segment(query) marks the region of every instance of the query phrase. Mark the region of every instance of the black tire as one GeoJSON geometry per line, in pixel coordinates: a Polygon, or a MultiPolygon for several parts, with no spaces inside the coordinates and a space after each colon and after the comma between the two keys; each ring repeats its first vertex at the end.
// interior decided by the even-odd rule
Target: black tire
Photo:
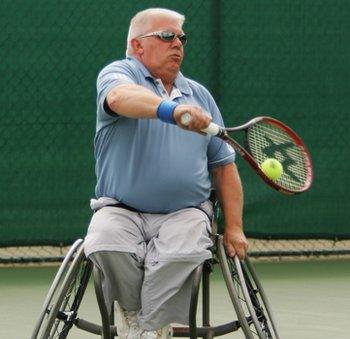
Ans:
{"type": "Polygon", "coordinates": [[[90,278],[92,267],[92,263],[85,258],[83,245],[81,241],[70,255],[73,260],[70,265],[64,268],[60,274],[59,280],[64,282],[55,286],[53,293],[51,288],[48,296],[44,304],[44,309],[40,318],[41,322],[36,328],[31,339],[51,339],[56,338],[63,339],[67,337],[68,333],[74,324],[77,317],[77,313],[90,278]]]}
{"type": "Polygon", "coordinates": [[[232,258],[227,256],[223,243],[222,236],[219,236],[217,243],[217,253],[222,271],[230,297],[232,302],[242,329],[247,339],[279,339],[275,321],[272,312],[271,308],[265,293],[249,260],[241,261],[236,257],[232,258]]]}

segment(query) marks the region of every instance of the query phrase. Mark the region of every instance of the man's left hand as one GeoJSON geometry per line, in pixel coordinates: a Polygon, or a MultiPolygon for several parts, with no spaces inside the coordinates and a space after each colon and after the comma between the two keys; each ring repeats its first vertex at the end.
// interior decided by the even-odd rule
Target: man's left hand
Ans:
{"type": "Polygon", "coordinates": [[[223,240],[224,240],[224,244],[227,252],[230,257],[237,255],[241,261],[242,260],[245,259],[247,253],[248,247],[248,242],[241,228],[237,227],[238,228],[227,229],[225,230],[223,240]]]}

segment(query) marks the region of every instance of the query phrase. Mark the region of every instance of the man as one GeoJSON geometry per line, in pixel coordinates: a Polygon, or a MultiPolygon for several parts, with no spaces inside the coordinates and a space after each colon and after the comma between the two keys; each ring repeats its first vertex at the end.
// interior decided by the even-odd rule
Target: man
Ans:
{"type": "Polygon", "coordinates": [[[234,152],[219,139],[199,133],[213,121],[222,125],[222,118],[212,97],[204,87],[182,75],[180,69],[184,54],[184,46],[187,40],[182,28],[184,17],[178,13],[164,9],[148,9],[137,14],[131,21],[128,37],[126,59],[114,62],[104,68],[98,76],[97,85],[97,124],[95,142],[96,170],[97,175],[96,198],[92,200],[91,207],[95,211],[85,241],[85,252],[101,270],[103,277],[103,287],[107,306],[111,309],[113,300],[117,300],[117,325],[120,338],[171,338],[171,322],[187,324],[192,273],[199,264],[211,257],[210,248],[212,244],[210,237],[212,206],[208,200],[212,184],[210,174],[225,215],[225,227],[224,240],[229,255],[244,258],[247,250],[247,242],[242,229],[242,189],[238,173],[234,163],[234,152]],[[188,126],[181,125],[181,116],[185,113],[192,115],[188,126]]]}

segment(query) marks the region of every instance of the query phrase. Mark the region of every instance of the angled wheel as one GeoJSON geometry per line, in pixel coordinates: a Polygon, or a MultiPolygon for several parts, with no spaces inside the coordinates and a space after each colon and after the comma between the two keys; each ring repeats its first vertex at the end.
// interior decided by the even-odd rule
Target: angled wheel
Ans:
{"type": "Polygon", "coordinates": [[[68,269],[76,253],[81,245],[82,245],[83,241],[82,239],[77,239],[73,244],[66,255],[62,263],[57,272],[48,292],[42,307],[41,312],[37,321],[31,337],[31,339],[35,339],[39,337],[39,333],[45,320],[48,314],[48,310],[52,307],[52,303],[56,296],[57,298],[57,293],[61,286],[68,269]]]}
{"type": "Polygon", "coordinates": [[[242,329],[247,339],[279,339],[275,321],[272,312],[271,308],[265,293],[248,258],[241,262],[237,257],[231,258],[227,256],[224,247],[222,238],[220,235],[217,242],[217,253],[222,271],[230,297],[232,302],[242,329]]]}
{"type": "Polygon", "coordinates": [[[50,289],[38,321],[32,335],[31,339],[46,339],[57,338],[62,339],[67,337],[69,331],[72,327],[77,317],[77,312],[80,305],[91,274],[92,263],[85,258],[82,241],[77,241],[71,248],[59,270],[50,289]]]}

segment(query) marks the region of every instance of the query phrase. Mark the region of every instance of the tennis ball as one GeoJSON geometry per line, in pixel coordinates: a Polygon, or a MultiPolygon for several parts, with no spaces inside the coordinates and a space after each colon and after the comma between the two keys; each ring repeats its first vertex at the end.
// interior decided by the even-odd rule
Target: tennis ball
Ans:
{"type": "Polygon", "coordinates": [[[283,167],[281,163],[277,160],[273,158],[267,158],[266,161],[265,159],[261,165],[261,168],[263,172],[269,179],[273,180],[277,180],[282,176],[283,172],[283,167]]]}

